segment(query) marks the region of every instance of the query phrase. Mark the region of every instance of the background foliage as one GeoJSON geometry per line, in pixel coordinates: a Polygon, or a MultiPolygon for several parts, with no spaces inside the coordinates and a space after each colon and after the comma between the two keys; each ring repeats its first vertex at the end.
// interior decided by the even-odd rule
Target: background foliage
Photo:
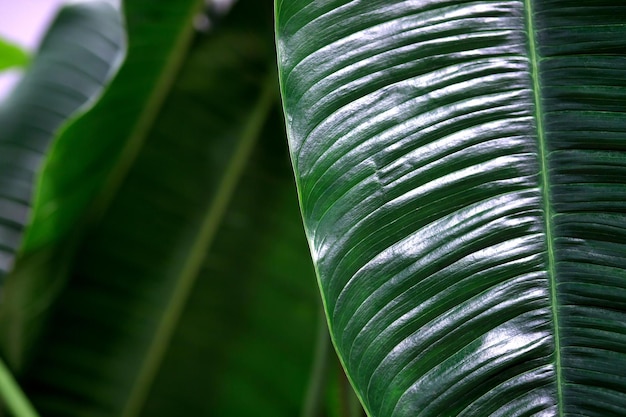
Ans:
{"type": "Polygon", "coordinates": [[[330,356],[328,337],[320,317],[315,277],[303,233],[286,145],[276,74],[272,1],[241,0],[229,11],[193,0],[166,2],[126,0],[123,16],[107,3],[96,1],[64,8],[54,23],[23,80],[1,109],[3,156],[10,145],[19,148],[24,161],[4,162],[3,204],[18,204],[19,219],[3,216],[4,272],[8,271],[19,244],[19,255],[6,281],[0,319],[3,357],[15,372],[34,407],[44,416],[140,416],[206,415],[245,416],[344,415],[355,402],[338,362],[330,356]],[[47,150],[30,221],[20,245],[33,179],[47,150]],[[107,83],[125,52],[125,62],[96,102],[101,86],[107,83]],[[196,30],[192,22],[208,18],[211,26],[196,30]],[[93,107],[62,125],[77,109],[85,110],[93,107]],[[127,31],[127,46],[124,41],[123,18],[127,31]]]}

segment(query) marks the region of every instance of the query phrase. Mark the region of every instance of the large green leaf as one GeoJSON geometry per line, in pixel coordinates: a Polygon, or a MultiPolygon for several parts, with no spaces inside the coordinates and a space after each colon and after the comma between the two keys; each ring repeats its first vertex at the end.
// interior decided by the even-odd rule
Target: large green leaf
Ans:
{"type": "Polygon", "coordinates": [[[291,153],[306,227],[334,343],[370,416],[620,416],[626,414],[626,47],[626,6],[620,2],[591,0],[519,1],[284,0],[276,2],[279,65],[291,153]]]}

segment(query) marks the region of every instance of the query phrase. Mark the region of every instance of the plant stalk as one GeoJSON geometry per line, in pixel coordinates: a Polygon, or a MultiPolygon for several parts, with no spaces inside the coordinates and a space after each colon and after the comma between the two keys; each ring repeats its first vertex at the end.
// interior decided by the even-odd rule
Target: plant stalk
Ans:
{"type": "Polygon", "coordinates": [[[258,137],[275,102],[276,96],[275,74],[270,72],[262,88],[261,94],[243,132],[238,146],[217,190],[215,198],[207,209],[199,229],[191,245],[186,258],[177,273],[177,279],[170,298],[167,303],[152,342],[146,353],[144,362],[141,366],[137,379],[122,413],[122,417],[135,417],[139,415],[160,367],[185,306],[215,235],[258,137]]]}
{"type": "Polygon", "coordinates": [[[322,307],[320,305],[319,312],[318,325],[312,370],[305,399],[301,413],[301,417],[319,417],[321,406],[324,402],[324,390],[327,378],[329,357],[332,349],[326,318],[322,307]]]}
{"type": "Polygon", "coordinates": [[[339,364],[338,371],[339,385],[341,410],[340,417],[364,417],[364,411],[358,398],[348,379],[342,366],[339,364]]]}
{"type": "Polygon", "coordinates": [[[11,414],[15,417],[39,417],[39,415],[26,396],[15,379],[10,371],[6,366],[3,360],[0,358],[0,396],[11,414]]]}

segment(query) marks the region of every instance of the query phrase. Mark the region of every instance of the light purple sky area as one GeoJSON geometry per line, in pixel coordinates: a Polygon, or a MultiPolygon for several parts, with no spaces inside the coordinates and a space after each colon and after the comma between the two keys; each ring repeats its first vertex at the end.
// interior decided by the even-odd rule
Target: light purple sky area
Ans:
{"type": "MultiPolygon", "coordinates": [[[[65,3],[91,0],[0,0],[0,37],[20,46],[29,52],[34,53],[49,24],[55,16],[57,10],[65,3]]],[[[22,71],[14,69],[0,72],[0,101],[6,96],[19,79],[22,71]]],[[[226,13],[237,0],[205,0],[207,4],[211,4],[219,14],[226,13]]],[[[121,0],[105,0],[119,7],[121,0]]]]}
{"type": "MultiPolygon", "coordinates": [[[[54,16],[56,11],[66,0],[0,0],[0,37],[20,46],[27,51],[33,52],[36,48],[48,25],[54,16]]],[[[17,70],[10,70],[8,71],[0,72],[0,99],[3,99],[20,77],[21,71],[17,70]]]]}

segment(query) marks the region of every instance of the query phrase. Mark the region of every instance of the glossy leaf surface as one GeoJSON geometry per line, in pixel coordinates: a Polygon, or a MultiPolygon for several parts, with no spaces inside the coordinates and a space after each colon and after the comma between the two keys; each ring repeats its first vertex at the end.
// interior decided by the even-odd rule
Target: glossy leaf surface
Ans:
{"type": "Polygon", "coordinates": [[[280,77],[292,158],[307,232],[335,345],[369,414],[374,417],[445,416],[618,416],[626,413],[626,96],[626,6],[609,1],[345,1],[278,0],[276,4],[280,77]]]}

